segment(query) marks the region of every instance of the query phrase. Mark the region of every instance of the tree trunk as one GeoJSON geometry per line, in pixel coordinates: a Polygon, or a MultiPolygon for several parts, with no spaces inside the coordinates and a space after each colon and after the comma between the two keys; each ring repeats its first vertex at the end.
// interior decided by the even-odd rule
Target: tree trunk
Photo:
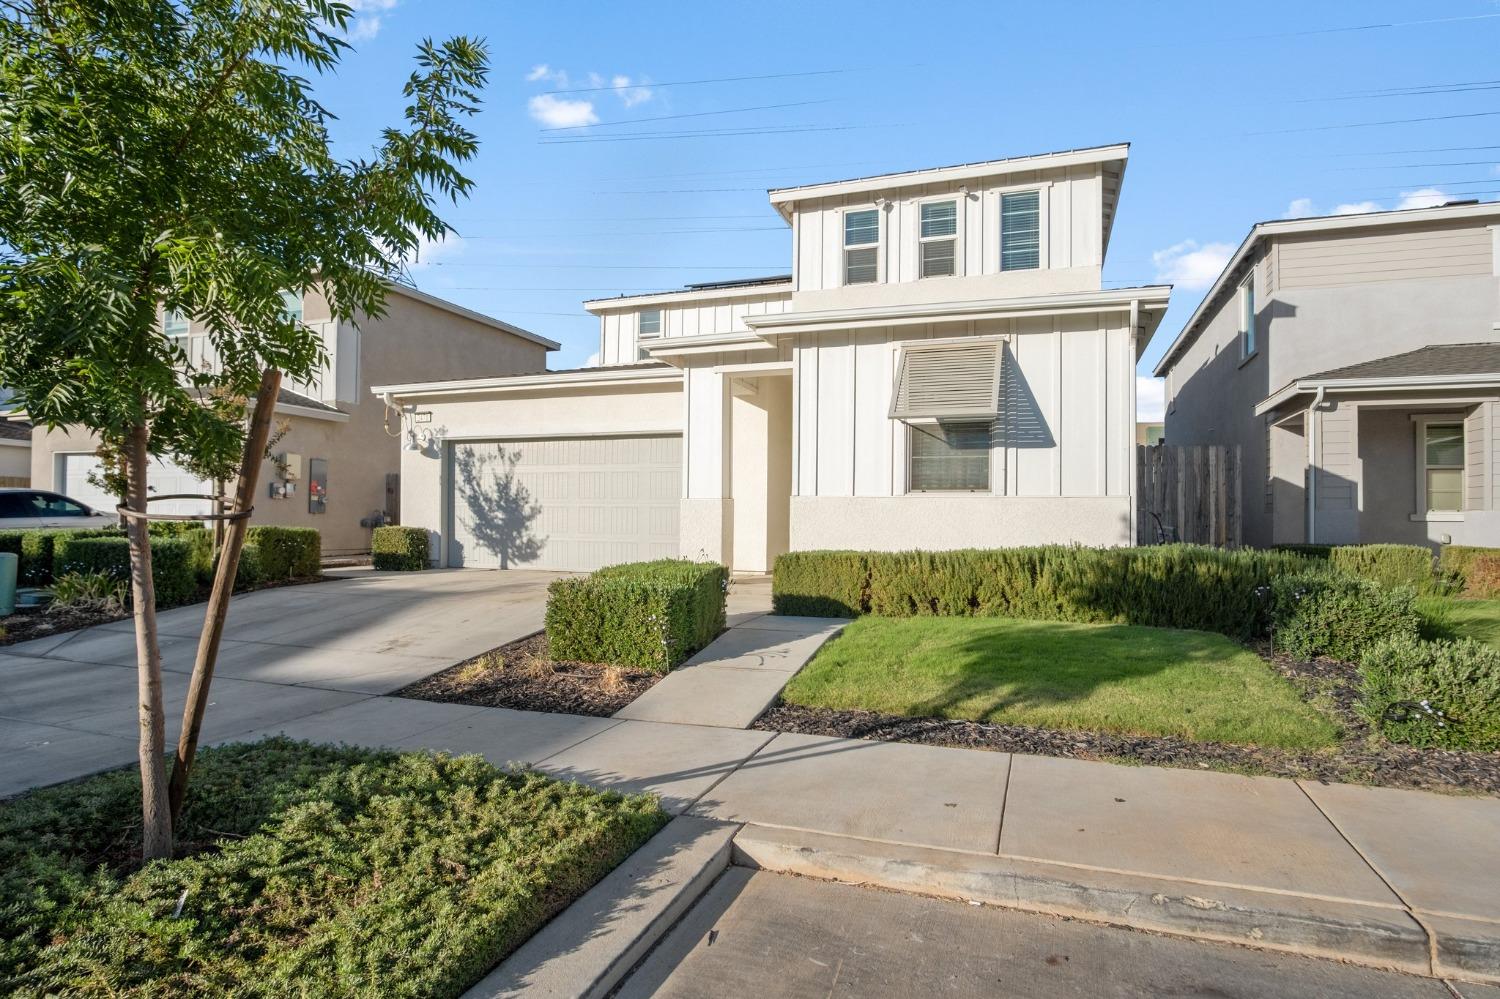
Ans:
{"type": "MultiPolygon", "coordinates": [[[[187,783],[190,777],[210,687],[248,526],[248,517],[229,521],[222,548],[218,554],[217,566],[189,687],[169,789],[171,820],[175,825],[180,819],[187,783]]],[[[268,368],[263,374],[242,457],[236,492],[235,511],[247,511],[252,508],[258,485],[258,474],[267,444],[281,377],[278,370],[268,368]]]]}
{"type": "MultiPolygon", "coordinates": [[[[143,818],[143,861],[171,858],[173,833],[164,756],[165,732],[161,658],[158,639],[148,522],[135,516],[126,519],[131,559],[131,586],[138,666],[139,758],[141,773],[143,818]]],[[[131,429],[126,446],[127,508],[144,513],[147,509],[147,429],[143,421],[131,429]]]]}

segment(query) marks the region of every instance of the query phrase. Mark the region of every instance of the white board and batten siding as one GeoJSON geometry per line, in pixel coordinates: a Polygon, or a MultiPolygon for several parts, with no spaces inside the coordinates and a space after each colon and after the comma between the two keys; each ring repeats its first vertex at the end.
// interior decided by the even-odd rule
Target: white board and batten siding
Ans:
{"type": "Polygon", "coordinates": [[[600,365],[630,364],[639,361],[637,330],[640,308],[661,309],[662,338],[724,335],[750,332],[743,320],[745,316],[780,314],[790,307],[790,289],[774,293],[746,297],[695,299],[601,313],[600,365]]]}
{"type": "MultiPolygon", "coordinates": [[[[1061,169],[1010,174],[1003,177],[969,183],[966,197],[955,183],[903,188],[889,209],[881,210],[879,283],[905,283],[919,280],[920,203],[949,196],[959,198],[957,276],[973,277],[1000,273],[1000,214],[1002,193],[1039,190],[1041,270],[1101,266],[1103,181],[1097,164],[1061,169]]],[[[794,218],[794,267],[798,292],[832,289],[843,285],[844,211],[874,208],[874,195],[863,193],[799,203],[794,218]]]]}
{"type": "Polygon", "coordinates": [[[1003,411],[993,435],[991,494],[1014,497],[1129,497],[1134,427],[1130,390],[1134,372],[1133,348],[1125,314],[1100,316],[1067,316],[868,330],[803,338],[795,350],[793,397],[796,427],[793,492],[796,496],[899,496],[907,493],[907,425],[889,417],[899,348],[902,343],[967,336],[1000,336],[1006,341],[1006,370],[1002,375],[1003,411]]]}

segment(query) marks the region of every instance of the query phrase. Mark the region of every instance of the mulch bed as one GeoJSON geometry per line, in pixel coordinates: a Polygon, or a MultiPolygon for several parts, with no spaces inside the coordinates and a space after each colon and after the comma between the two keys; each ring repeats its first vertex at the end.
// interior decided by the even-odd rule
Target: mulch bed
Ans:
{"type": "Polygon", "coordinates": [[[600,664],[552,661],[545,634],[539,633],[482,654],[395,692],[395,696],[433,701],[524,710],[608,717],[625,707],[660,680],[662,675],[600,664]]]}
{"type": "Polygon", "coordinates": [[[869,711],[810,708],[778,702],[755,722],[755,729],[1102,761],[1213,770],[1435,791],[1500,795],[1500,753],[1463,752],[1413,748],[1385,742],[1356,711],[1358,676],[1354,666],[1326,659],[1305,663],[1262,646],[1251,646],[1296,687],[1304,698],[1335,718],[1344,729],[1344,739],[1337,748],[1318,752],[1291,751],[1164,737],[1103,732],[1050,730],[1025,726],[881,714],[869,711]]]}
{"type": "MultiPolygon", "coordinates": [[[[121,613],[108,613],[98,609],[47,606],[19,609],[9,617],[0,618],[0,647],[128,619],[132,616],[128,609],[121,613]]],[[[317,577],[274,581],[236,592],[236,596],[267,589],[339,580],[344,577],[321,575],[317,577]]],[[[190,606],[207,601],[211,587],[203,587],[190,604],[178,606],[190,606]]]]}

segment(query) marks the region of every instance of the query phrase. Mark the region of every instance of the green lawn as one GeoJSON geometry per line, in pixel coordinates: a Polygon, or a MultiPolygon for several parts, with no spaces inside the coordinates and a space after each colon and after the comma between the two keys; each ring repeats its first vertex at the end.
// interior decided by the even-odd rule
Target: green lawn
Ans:
{"type": "Polygon", "coordinates": [[[654,799],[603,793],[533,775],[502,772],[478,757],[453,758],[329,747],[278,739],[204,750],[199,756],[179,837],[179,858],[138,869],[139,781],[129,769],[43,790],[0,804],[0,995],[300,996],[457,996],[652,835],[667,820],[654,799]]]}
{"type": "Polygon", "coordinates": [[[1470,638],[1500,648],[1500,599],[1475,600],[1450,597],[1429,597],[1419,601],[1419,608],[1426,621],[1425,630],[1430,638],[1470,638]]]}
{"type": "Polygon", "coordinates": [[[1290,748],[1315,748],[1336,744],[1338,727],[1310,706],[1259,657],[1223,637],[1210,633],[1118,625],[1089,625],[1009,619],[949,618],[862,618],[851,623],[839,638],[827,644],[783,692],[785,701],[803,706],[864,710],[918,717],[940,717],[1026,725],[1067,730],[1103,730],[1290,748]]]}

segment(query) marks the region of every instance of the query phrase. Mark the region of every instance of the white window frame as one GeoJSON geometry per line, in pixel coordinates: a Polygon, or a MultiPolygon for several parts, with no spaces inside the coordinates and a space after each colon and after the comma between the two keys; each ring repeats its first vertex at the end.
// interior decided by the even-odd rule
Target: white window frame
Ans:
{"type": "Polygon", "coordinates": [[[953,257],[953,273],[946,275],[931,275],[935,278],[963,276],[964,216],[963,206],[965,197],[961,192],[950,195],[934,196],[916,201],[916,225],[917,249],[916,266],[917,276],[920,281],[929,277],[923,273],[924,264],[923,253],[926,244],[951,240],[954,246],[953,257]],[[926,237],[922,235],[922,210],[925,205],[948,203],[954,204],[955,220],[955,230],[951,236],[940,236],[926,237]]]}
{"type": "Polygon", "coordinates": [[[664,310],[660,307],[637,310],[636,317],[637,327],[636,332],[637,348],[635,361],[641,361],[650,359],[646,342],[659,340],[664,336],[665,322],[664,310]],[[656,313],[656,331],[643,331],[643,319],[645,315],[652,312],[656,313]]]}
{"type": "Polygon", "coordinates": [[[186,315],[176,310],[164,308],[162,314],[162,330],[164,335],[170,339],[180,339],[188,337],[191,332],[191,321],[186,315]],[[171,324],[171,319],[174,315],[181,319],[181,330],[174,331],[171,324]]]}
{"type": "Polygon", "coordinates": [[[1040,184],[997,190],[994,206],[996,231],[995,260],[996,271],[1000,273],[1024,273],[1035,270],[1045,270],[1049,268],[1048,211],[1048,193],[1050,185],[1040,184]],[[1004,197],[1027,193],[1036,193],[1038,201],[1038,265],[1034,268],[1008,269],[1004,267],[1004,197]]]}
{"type": "Polygon", "coordinates": [[[849,206],[840,210],[838,218],[841,246],[840,287],[856,287],[868,284],[880,284],[884,282],[885,272],[885,244],[887,227],[885,223],[883,207],[878,202],[863,206],[849,206]],[[846,218],[849,213],[873,211],[876,217],[876,240],[872,243],[849,245],[847,241],[847,231],[846,218]],[[876,261],[875,276],[872,281],[851,283],[848,279],[848,254],[850,250],[866,250],[874,248],[876,261]]]}
{"type": "Polygon", "coordinates": [[[922,420],[904,421],[907,425],[904,445],[905,463],[905,494],[915,496],[984,496],[993,495],[995,491],[995,464],[994,421],[967,419],[922,420]],[[913,445],[914,435],[925,432],[923,427],[936,428],[942,423],[984,425],[988,426],[989,446],[985,449],[986,459],[986,484],[982,489],[932,489],[915,487],[913,477],[913,445]]]}
{"type": "Polygon", "coordinates": [[[299,323],[305,323],[305,298],[300,294],[289,290],[281,293],[283,301],[283,313],[299,323]],[[294,312],[289,299],[296,299],[296,307],[294,312]]]}
{"type": "Polygon", "coordinates": [[[1458,522],[1464,520],[1465,512],[1462,508],[1457,510],[1427,510],[1427,473],[1430,468],[1449,469],[1457,468],[1460,473],[1460,506],[1467,500],[1467,428],[1464,413],[1417,414],[1412,417],[1414,432],[1414,461],[1416,504],[1415,512],[1410,517],[1411,521],[1458,522]],[[1460,452],[1464,460],[1459,466],[1445,465],[1428,466],[1426,452],[1426,438],[1428,426],[1433,424],[1458,425],[1461,437],[1460,452]]]}
{"type": "Polygon", "coordinates": [[[1253,265],[1250,271],[1239,285],[1236,298],[1239,356],[1242,363],[1253,358],[1258,354],[1260,345],[1259,326],[1256,313],[1255,286],[1255,271],[1253,265]]]}

